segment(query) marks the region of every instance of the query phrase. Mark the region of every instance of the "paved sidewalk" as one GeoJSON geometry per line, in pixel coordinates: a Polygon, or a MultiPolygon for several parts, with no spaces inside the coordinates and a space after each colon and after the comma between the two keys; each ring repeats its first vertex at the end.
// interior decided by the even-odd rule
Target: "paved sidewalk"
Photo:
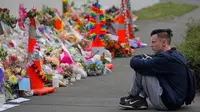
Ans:
{"type": "MultiPolygon", "coordinates": [[[[39,97],[38,96],[30,97],[31,101],[19,105],[21,106],[5,111],[6,112],[146,112],[144,111],[152,112],[156,112],[150,104],[150,110],[123,110],[118,106],[119,98],[126,95],[129,91],[130,86],[131,88],[132,75],[134,71],[129,67],[129,62],[131,58],[123,58],[121,59],[113,59],[114,68],[112,73],[102,76],[94,77],[90,77],[86,79],[76,82],[73,86],[65,88],[58,88],[55,93],[39,97]]],[[[181,17],[174,19],[176,20],[164,21],[137,21],[136,23],[140,28],[142,30],[136,33],[140,35],[143,42],[150,44],[150,37],[149,35],[152,30],[156,28],[170,28],[174,31],[173,44],[178,44],[184,40],[183,38],[186,27],[185,25],[190,17],[192,17],[195,19],[200,19],[199,12],[200,12],[200,8],[181,17]]],[[[199,112],[200,108],[200,96],[197,94],[194,104],[188,107],[184,107],[176,112],[199,112]]],[[[144,47],[146,48],[137,49],[135,53],[151,53],[150,47],[144,47]]],[[[187,0],[183,0],[183,2],[188,1],[187,0]]],[[[177,2],[181,0],[175,0],[177,2]]],[[[194,0],[188,0],[189,2],[194,0]]]]}

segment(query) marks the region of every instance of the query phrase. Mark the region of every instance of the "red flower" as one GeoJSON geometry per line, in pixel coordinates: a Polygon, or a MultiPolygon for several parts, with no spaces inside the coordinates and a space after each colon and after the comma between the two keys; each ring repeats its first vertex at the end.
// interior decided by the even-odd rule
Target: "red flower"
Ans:
{"type": "Polygon", "coordinates": [[[9,13],[10,11],[10,10],[6,8],[4,8],[3,11],[4,12],[8,11],[9,13]]]}
{"type": "Polygon", "coordinates": [[[118,49],[121,47],[117,44],[115,44],[115,48],[118,49]]]}
{"type": "Polygon", "coordinates": [[[34,18],[30,18],[30,25],[36,26],[35,25],[35,19],[34,18]]]}
{"type": "Polygon", "coordinates": [[[128,54],[129,50],[128,49],[124,49],[124,54],[128,54]]]}
{"type": "Polygon", "coordinates": [[[15,62],[17,60],[17,56],[9,56],[9,62],[15,62]]]}
{"type": "Polygon", "coordinates": [[[8,64],[9,64],[8,61],[4,61],[3,64],[4,68],[7,68],[8,64]]]}
{"type": "Polygon", "coordinates": [[[32,10],[34,12],[36,12],[36,8],[34,6],[32,10]]]}
{"type": "Polygon", "coordinates": [[[131,53],[135,52],[134,51],[134,49],[130,48],[129,51],[131,53]]]}
{"type": "Polygon", "coordinates": [[[89,15],[87,15],[83,18],[86,19],[90,20],[88,19],[90,19],[89,15]]]}

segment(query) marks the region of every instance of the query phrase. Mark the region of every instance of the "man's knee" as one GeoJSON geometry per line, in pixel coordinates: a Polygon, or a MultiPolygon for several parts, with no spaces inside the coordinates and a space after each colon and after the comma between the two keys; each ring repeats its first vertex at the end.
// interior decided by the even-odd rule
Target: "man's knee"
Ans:
{"type": "Polygon", "coordinates": [[[155,85],[159,84],[159,82],[157,78],[158,77],[152,76],[142,76],[142,83],[153,84],[157,84],[155,85]]]}
{"type": "Polygon", "coordinates": [[[135,71],[135,75],[134,76],[138,79],[142,79],[142,75],[136,72],[135,71]]]}

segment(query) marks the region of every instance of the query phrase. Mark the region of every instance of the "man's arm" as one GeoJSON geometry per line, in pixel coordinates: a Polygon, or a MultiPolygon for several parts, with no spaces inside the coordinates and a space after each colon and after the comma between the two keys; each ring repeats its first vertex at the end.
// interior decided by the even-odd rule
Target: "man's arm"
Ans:
{"type": "Polygon", "coordinates": [[[132,69],[144,69],[154,66],[152,65],[154,62],[154,58],[147,58],[136,56],[137,57],[133,57],[130,62],[130,65],[132,69]]]}
{"type": "Polygon", "coordinates": [[[139,57],[141,56],[135,56],[137,57],[133,57],[130,62],[130,64],[131,68],[135,70],[137,72],[143,75],[154,75],[152,76],[156,75],[155,71],[153,70],[159,66],[158,64],[163,60],[158,58],[159,57],[153,57],[151,58],[147,57],[149,58],[144,58],[144,56],[142,57],[143,56],[139,57]]]}

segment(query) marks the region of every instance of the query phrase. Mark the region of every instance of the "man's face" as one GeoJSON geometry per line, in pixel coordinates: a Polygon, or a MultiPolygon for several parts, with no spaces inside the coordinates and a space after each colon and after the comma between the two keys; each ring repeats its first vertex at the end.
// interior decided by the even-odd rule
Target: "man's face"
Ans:
{"type": "Polygon", "coordinates": [[[164,50],[164,44],[165,46],[164,41],[164,40],[157,37],[156,33],[155,36],[154,34],[151,38],[151,47],[154,52],[156,52],[164,50]]]}

